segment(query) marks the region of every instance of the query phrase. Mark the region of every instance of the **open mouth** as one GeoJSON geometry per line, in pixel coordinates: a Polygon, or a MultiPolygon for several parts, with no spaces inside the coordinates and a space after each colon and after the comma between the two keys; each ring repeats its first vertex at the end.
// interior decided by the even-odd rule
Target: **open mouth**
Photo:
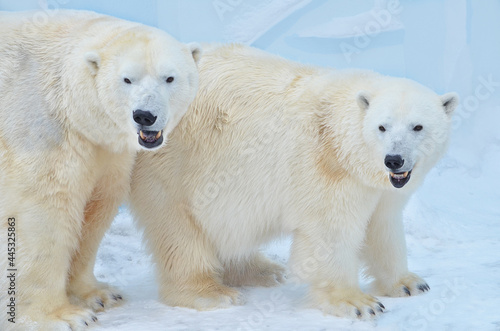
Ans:
{"type": "Polygon", "coordinates": [[[396,173],[390,172],[389,177],[391,184],[396,188],[401,188],[406,184],[407,184],[410,179],[412,170],[406,172],[396,173]]]}
{"type": "Polygon", "coordinates": [[[163,138],[162,131],[150,131],[140,130],[138,133],[139,136],[138,139],[139,144],[144,147],[149,149],[157,147],[161,145],[163,141],[163,138]]]}

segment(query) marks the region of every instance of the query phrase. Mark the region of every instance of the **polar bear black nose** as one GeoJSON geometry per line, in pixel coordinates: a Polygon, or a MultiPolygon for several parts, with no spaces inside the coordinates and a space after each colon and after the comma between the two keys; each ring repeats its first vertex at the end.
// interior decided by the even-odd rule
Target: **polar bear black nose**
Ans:
{"type": "Polygon", "coordinates": [[[135,122],[144,126],[150,126],[154,124],[157,118],[157,117],[151,114],[151,112],[138,109],[133,112],[133,118],[135,122]]]}
{"type": "Polygon", "coordinates": [[[400,155],[386,155],[385,159],[385,163],[386,167],[392,170],[396,170],[401,168],[403,166],[404,162],[400,155]]]}

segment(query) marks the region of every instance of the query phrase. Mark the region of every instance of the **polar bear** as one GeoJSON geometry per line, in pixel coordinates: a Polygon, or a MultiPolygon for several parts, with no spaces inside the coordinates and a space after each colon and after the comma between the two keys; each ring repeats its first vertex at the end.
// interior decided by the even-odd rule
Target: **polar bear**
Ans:
{"type": "Polygon", "coordinates": [[[137,149],[158,149],[186,111],[197,90],[198,74],[196,63],[201,49],[195,44],[182,44],[161,30],[91,12],[58,11],[49,13],[50,19],[43,21],[37,19],[36,13],[0,13],[0,188],[1,246],[13,254],[1,259],[1,305],[8,308],[8,314],[2,313],[0,330],[18,327],[22,331],[32,327],[38,330],[79,330],[96,321],[95,312],[113,306],[123,299],[117,290],[96,281],[93,271],[97,248],[119,205],[129,191],[130,177],[137,149]]]}
{"type": "Polygon", "coordinates": [[[335,70],[302,65],[241,45],[213,45],[206,48],[199,65],[200,83],[198,94],[184,118],[172,133],[166,148],[150,153],[139,153],[132,177],[131,209],[137,221],[144,229],[144,235],[157,267],[161,298],[165,303],[204,310],[242,303],[241,293],[232,286],[253,285],[274,286],[283,280],[283,268],[259,253],[259,246],[285,233],[293,234],[290,263],[294,275],[310,285],[310,295],[314,305],[333,315],[355,318],[372,318],[385,311],[378,299],[360,290],[357,279],[361,263],[365,264],[367,274],[374,277],[377,294],[399,297],[419,294],[430,289],[424,280],[408,270],[402,216],[405,204],[446,149],[452,113],[458,102],[457,94],[450,93],[439,96],[427,88],[407,79],[389,77],[366,70],[335,70]]]}

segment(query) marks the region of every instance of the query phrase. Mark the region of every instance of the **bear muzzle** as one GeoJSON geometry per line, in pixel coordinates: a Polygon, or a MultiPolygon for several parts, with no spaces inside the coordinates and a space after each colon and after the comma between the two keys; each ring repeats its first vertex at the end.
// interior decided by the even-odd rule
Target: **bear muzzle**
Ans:
{"type": "Polygon", "coordinates": [[[401,155],[397,154],[389,154],[385,156],[384,163],[389,171],[389,178],[392,185],[397,188],[401,188],[406,185],[409,180],[411,176],[411,169],[407,171],[403,171],[403,166],[405,165],[405,161],[401,155]]]}

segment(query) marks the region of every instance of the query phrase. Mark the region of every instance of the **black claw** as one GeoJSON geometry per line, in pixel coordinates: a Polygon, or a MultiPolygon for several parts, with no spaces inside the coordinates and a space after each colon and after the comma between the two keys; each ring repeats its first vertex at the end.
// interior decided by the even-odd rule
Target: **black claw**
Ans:
{"type": "Polygon", "coordinates": [[[361,317],[361,311],[358,309],[356,309],[355,312],[357,316],[357,317],[361,317]]]}
{"type": "Polygon", "coordinates": [[[85,320],[84,323],[87,327],[88,325],[88,324],[85,320]]]}
{"type": "Polygon", "coordinates": [[[122,296],[120,295],[114,295],[112,296],[113,300],[117,301],[119,300],[123,300],[122,296]]]}
{"type": "Polygon", "coordinates": [[[384,312],[382,308],[380,307],[376,307],[378,312],[383,313],[384,312]]]}
{"type": "Polygon", "coordinates": [[[418,284],[418,289],[422,292],[428,291],[430,289],[427,284],[420,284],[419,286],[418,284]]]}
{"type": "Polygon", "coordinates": [[[406,295],[411,296],[410,290],[405,286],[404,285],[403,289],[406,294],[406,295]]]}
{"type": "Polygon", "coordinates": [[[96,316],[92,316],[92,318],[93,322],[97,322],[97,320],[98,320],[96,316]]]}
{"type": "Polygon", "coordinates": [[[104,304],[102,300],[100,299],[98,299],[97,302],[102,308],[104,308],[104,304]]]}
{"type": "Polygon", "coordinates": [[[380,302],[377,302],[378,304],[382,309],[386,309],[384,305],[380,302]]]}
{"type": "Polygon", "coordinates": [[[375,311],[373,309],[369,309],[369,314],[374,315],[375,315],[375,311]]]}

